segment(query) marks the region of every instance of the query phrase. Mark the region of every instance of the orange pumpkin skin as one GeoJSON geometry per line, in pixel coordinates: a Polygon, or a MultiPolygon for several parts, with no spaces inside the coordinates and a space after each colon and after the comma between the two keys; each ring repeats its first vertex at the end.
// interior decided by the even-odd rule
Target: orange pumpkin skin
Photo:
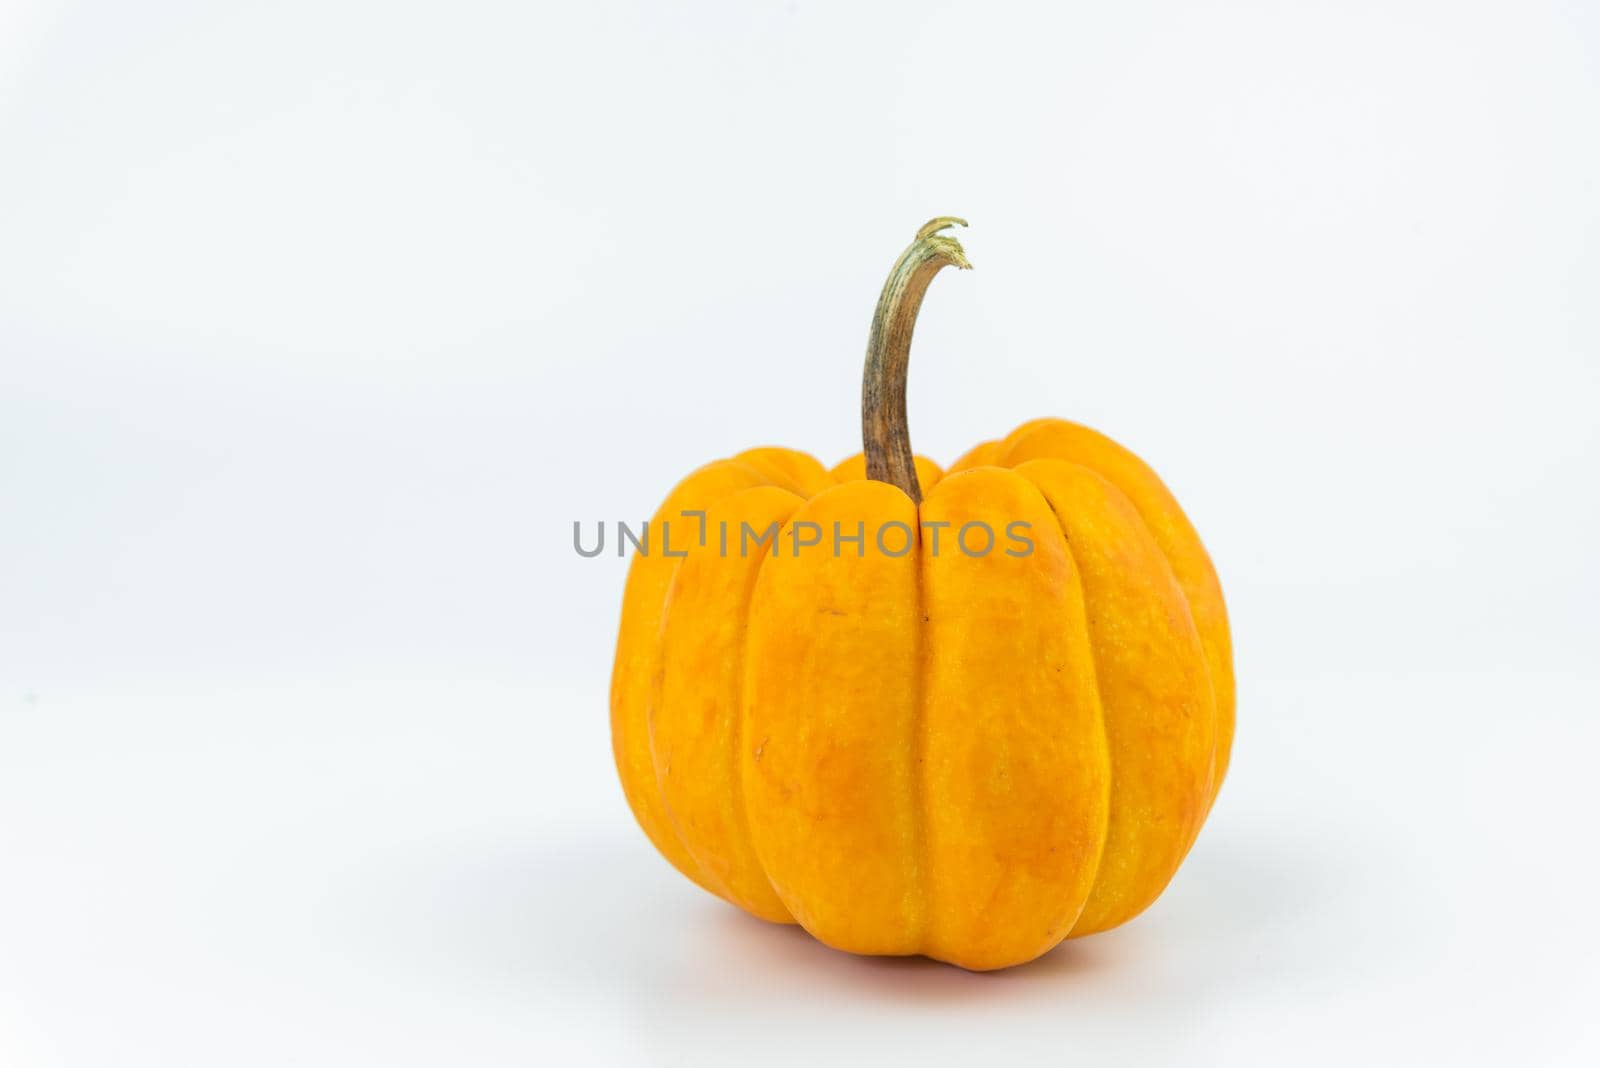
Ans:
{"type": "Polygon", "coordinates": [[[699,469],[674,488],[650,525],[657,540],[664,522],[682,556],[636,555],[627,582],[610,698],[614,753],[628,803],[658,851],[698,885],[771,922],[798,922],[823,943],[858,954],[922,954],[978,971],[1025,963],[1067,938],[1109,929],[1137,915],[1161,894],[1194,841],[1226,772],[1235,716],[1231,645],[1221,589],[1205,549],[1172,495],[1145,463],[1095,430],[1046,418],[971,450],[946,473],[916,457],[921,503],[888,481],[867,481],[861,456],[828,470],[803,452],[759,448],[699,469]],[[954,541],[963,525],[981,521],[998,534],[1024,521],[1031,552],[968,555],[954,541]],[[919,532],[909,552],[890,556],[873,534],[893,522],[919,532]],[[779,548],[739,553],[741,524],[758,531],[781,523],[779,548]],[[796,523],[825,531],[821,547],[789,552],[796,523]],[[848,535],[864,524],[865,546],[832,552],[834,523],[848,535]]]}

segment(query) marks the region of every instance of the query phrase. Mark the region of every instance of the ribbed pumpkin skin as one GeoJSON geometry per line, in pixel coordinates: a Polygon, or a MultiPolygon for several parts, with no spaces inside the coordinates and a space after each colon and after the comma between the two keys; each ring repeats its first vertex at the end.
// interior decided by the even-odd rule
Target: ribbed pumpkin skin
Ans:
{"type": "Polygon", "coordinates": [[[980,971],[1030,961],[1065,938],[1109,929],[1139,913],[1159,896],[1192,844],[1225,773],[1233,729],[1231,647],[1221,590],[1203,546],[1171,495],[1145,464],[1100,433],[1050,418],[973,449],[946,473],[918,457],[921,506],[889,483],[866,481],[860,456],[829,471],[801,452],[760,448],[697,470],[672,491],[651,526],[669,521],[682,559],[655,552],[635,557],[627,583],[612,689],[613,747],[625,793],[640,824],[664,856],[700,886],[769,921],[799,923],[825,944],[862,954],[922,954],[980,971]],[[757,532],[772,524],[814,522],[827,534],[817,550],[739,555],[741,523],[757,532]],[[974,520],[1001,534],[1021,520],[1034,547],[1027,555],[958,552],[955,533],[974,520]],[[871,533],[896,520],[923,535],[902,557],[879,552],[871,533]],[[835,521],[846,534],[865,523],[864,551],[830,551],[835,521]],[[704,509],[709,537],[697,545],[698,520],[680,513],[704,509]],[[948,521],[935,557],[928,525],[948,521]],[[733,538],[724,554],[716,532],[725,521],[733,538]]]}

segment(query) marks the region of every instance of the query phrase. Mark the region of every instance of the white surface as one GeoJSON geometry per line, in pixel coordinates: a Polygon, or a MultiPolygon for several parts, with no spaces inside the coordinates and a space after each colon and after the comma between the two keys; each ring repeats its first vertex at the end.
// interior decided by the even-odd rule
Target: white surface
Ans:
{"type": "Polygon", "coordinates": [[[1587,1063],[1596,1049],[1593,1008],[1600,983],[1591,855],[1592,765],[1600,730],[1573,706],[1596,707],[1600,686],[1567,678],[1338,676],[1315,683],[1246,684],[1253,728],[1240,736],[1239,773],[1170,891],[1138,921],[1009,972],[978,976],[929,962],[857,960],[737,912],[690,885],[652,854],[609,787],[604,725],[582,693],[477,685],[214,693],[181,698],[44,702],[8,716],[1,840],[10,875],[0,887],[5,1064],[527,1064],[547,1056],[673,1064],[823,1063],[842,1053],[883,1062],[984,1063],[1014,1053],[1144,1063],[1587,1063]]]}
{"type": "Polygon", "coordinates": [[[1600,506],[1600,259],[1600,10],[1552,3],[981,5],[701,5],[689,14],[615,5],[289,3],[259,5],[0,3],[0,1063],[9,1065],[526,1064],[558,1052],[578,1061],[695,1064],[835,1056],[968,1063],[1026,1053],[1117,1062],[1595,1063],[1599,944],[1593,910],[1600,506]],[[670,871],[631,824],[609,763],[604,699],[624,562],[574,556],[571,521],[643,517],[687,469],[756,442],[805,446],[830,462],[854,450],[860,353],[876,287],[917,224],[954,211],[977,270],[935,283],[917,336],[909,400],[918,449],[944,460],[1039,413],[1082,418],[1135,447],[1165,475],[1208,541],[1231,602],[1241,684],[1239,739],[1231,779],[1194,853],[1163,900],[1137,922],[1001,976],[847,958],[721,907],[670,871]]]}

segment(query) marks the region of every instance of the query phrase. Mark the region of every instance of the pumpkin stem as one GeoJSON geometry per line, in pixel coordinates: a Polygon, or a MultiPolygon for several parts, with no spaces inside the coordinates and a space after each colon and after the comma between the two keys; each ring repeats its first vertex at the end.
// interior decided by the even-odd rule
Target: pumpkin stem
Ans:
{"type": "Polygon", "coordinates": [[[918,504],[922,498],[915,468],[906,413],[905,395],[911,338],[923,296],[934,275],[948,264],[964,270],[972,268],[957,239],[939,233],[953,225],[967,226],[966,220],[942,216],[926,223],[893,267],[880,295],[870,330],[862,388],[862,433],[868,479],[894,484],[918,504]]]}

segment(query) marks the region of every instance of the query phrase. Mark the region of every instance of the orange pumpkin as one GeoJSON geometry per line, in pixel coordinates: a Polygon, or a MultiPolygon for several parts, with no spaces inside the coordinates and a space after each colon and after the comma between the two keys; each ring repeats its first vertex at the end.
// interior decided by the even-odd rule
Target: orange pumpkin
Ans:
{"type": "Polygon", "coordinates": [[[627,581],[611,694],[613,749],[627,800],[649,838],[672,864],[705,889],[768,921],[800,924],[824,944],[860,954],[922,954],[974,970],[1030,961],[1064,939],[1106,930],[1135,916],[1159,896],[1193,843],[1226,772],[1235,716],[1230,637],[1221,589],[1205,549],[1172,495],[1141,459],[1096,431],[1058,419],[1037,420],[973,449],[945,471],[911,452],[903,406],[911,331],[926,287],[943,265],[970,266],[943,218],[927,224],[893,268],[872,322],[863,392],[864,453],[829,470],[801,451],[760,447],[700,468],[674,488],[652,521],[653,551],[635,555],[627,581]]]}

